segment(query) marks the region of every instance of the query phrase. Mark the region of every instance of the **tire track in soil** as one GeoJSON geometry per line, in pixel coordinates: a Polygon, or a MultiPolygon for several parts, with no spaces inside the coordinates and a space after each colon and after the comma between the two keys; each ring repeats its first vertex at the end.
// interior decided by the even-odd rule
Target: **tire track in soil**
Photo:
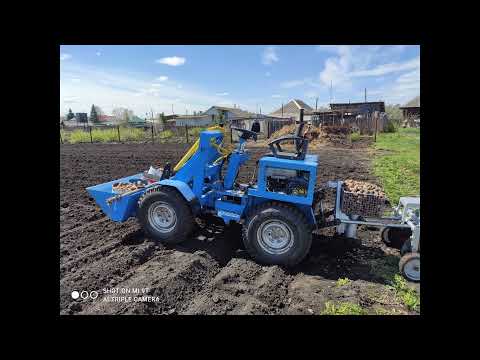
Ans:
{"type": "MultiPolygon", "coordinates": [[[[66,144],[61,146],[60,236],[60,313],[65,314],[270,314],[308,313],[305,308],[316,305],[315,314],[328,297],[319,295],[318,291],[342,276],[380,286],[383,281],[372,275],[369,260],[386,257],[377,234],[358,229],[362,244],[356,248],[340,245],[327,236],[319,235],[307,259],[295,269],[287,270],[277,266],[262,266],[250,260],[243,247],[239,225],[226,226],[210,219],[205,220],[188,241],[173,247],[157,245],[145,236],[134,218],[120,224],[104,220],[101,212],[85,191],[86,187],[143,171],[151,165],[162,165],[168,160],[174,165],[188,148],[188,144],[66,144]],[[150,288],[149,295],[159,297],[159,302],[130,303],[104,302],[101,290],[112,287],[125,288],[150,288]],[[70,294],[73,290],[100,291],[98,300],[73,301],[70,294]]],[[[367,151],[326,147],[312,150],[319,154],[318,181],[352,178],[376,182],[369,171],[369,161],[367,151]]],[[[267,152],[267,148],[251,147],[251,158],[239,172],[239,182],[248,182],[259,158],[267,152]]],[[[330,291],[330,297],[341,296],[330,291]]],[[[354,298],[360,301],[358,293],[354,298]]]]}

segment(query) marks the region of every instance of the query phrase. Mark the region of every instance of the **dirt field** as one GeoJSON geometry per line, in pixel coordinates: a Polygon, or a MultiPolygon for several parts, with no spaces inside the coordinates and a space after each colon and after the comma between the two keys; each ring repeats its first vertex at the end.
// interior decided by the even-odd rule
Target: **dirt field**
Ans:
{"type": "MultiPolygon", "coordinates": [[[[239,225],[226,227],[212,222],[202,224],[196,233],[186,242],[174,247],[157,245],[145,236],[134,218],[122,224],[114,223],[104,216],[86,191],[86,187],[140,172],[152,165],[162,165],[167,160],[177,162],[189,146],[181,144],[64,144],[60,150],[60,314],[321,314],[327,302],[358,304],[369,313],[417,314],[405,307],[386,283],[397,270],[399,255],[397,250],[386,248],[380,240],[378,231],[368,231],[364,228],[358,229],[361,244],[346,243],[331,236],[332,229],[315,236],[310,254],[305,261],[294,269],[287,270],[277,266],[261,266],[252,261],[242,246],[239,225]],[[96,299],[73,300],[71,294],[75,291],[99,291],[96,299]],[[136,301],[136,288],[147,299],[155,301],[136,301]],[[337,279],[346,277],[353,281],[343,285],[336,283],[337,279]],[[132,293],[122,294],[128,288],[132,293]],[[106,295],[105,290],[114,292],[106,295]],[[121,295],[128,299],[118,299],[121,295]]],[[[350,178],[376,182],[370,173],[370,151],[364,142],[352,148],[318,147],[310,151],[319,154],[318,182],[350,178]]],[[[252,159],[240,172],[240,182],[248,181],[256,160],[268,150],[257,145],[251,148],[252,159]]]]}

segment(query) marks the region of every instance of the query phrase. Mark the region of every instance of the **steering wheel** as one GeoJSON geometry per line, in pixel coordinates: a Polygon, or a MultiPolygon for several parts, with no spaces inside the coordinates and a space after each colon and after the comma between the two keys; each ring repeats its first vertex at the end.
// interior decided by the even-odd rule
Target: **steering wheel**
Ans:
{"type": "Polygon", "coordinates": [[[248,140],[249,138],[253,138],[255,142],[256,140],[257,142],[257,133],[249,130],[236,127],[231,127],[232,130],[236,130],[240,132],[242,132],[241,133],[240,137],[245,140],[248,140]]]}

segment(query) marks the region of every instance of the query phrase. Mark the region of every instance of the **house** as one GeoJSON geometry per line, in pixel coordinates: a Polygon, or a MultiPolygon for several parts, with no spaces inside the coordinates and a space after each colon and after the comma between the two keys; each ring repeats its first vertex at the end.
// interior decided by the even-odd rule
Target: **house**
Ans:
{"type": "Polygon", "coordinates": [[[97,118],[100,123],[105,124],[114,124],[119,122],[115,116],[105,115],[97,115],[97,118]]]}
{"type": "Polygon", "coordinates": [[[78,123],[88,123],[88,114],[86,113],[75,113],[75,117],[74,117],[78,123]]]}
{"type": "Polygon", "coordinates": [[[224,121],[227,122],[232,119],[255,117],[256,114],[246,111],[236,107],[230,108],[232,107],[215,106],[213,106],[200,115],[207,115],[214,119],[219,119],[222,115],[224,121]]]}
{"type": "Polygon", "coordinates": [[[356,116],[362,114],[370,114],[376,111],[383,113],[385,112],[385,104],[382,100],[378,102],[369,102],[347,103],[334,103],[330,104],[331,110],[338,112],[345,117],[352,116],[356,116]]]}
{"type": "Polygon", "coordinates": [[[404,123],[409,123],[410,126],[414,126],[415,121],[418,125],[420,122],[420,96],[417,96],[417,97],[408,102],[405,106],[399,107],[402,111],[404,123]]]}
{"type": "Polygon", "coordinates": [[[166,121],[168,123],[178,127],[187,125],[188,126],[199,127],[209,125],[214,122],[212,115],[202,114],[198,115],[179,115],[174,118],[166,121]]]}
{"type": "Polygon", "coordinates": [[[271,113],[269,115],[273,117],[288,118],[294,118],[297,120],[299,119],[300,109],[303,108],[304,110],[304,121],[309,121],[313,110],[310,106],[301,100],[297,99],[293,99],[285,105],[271,113]]]}

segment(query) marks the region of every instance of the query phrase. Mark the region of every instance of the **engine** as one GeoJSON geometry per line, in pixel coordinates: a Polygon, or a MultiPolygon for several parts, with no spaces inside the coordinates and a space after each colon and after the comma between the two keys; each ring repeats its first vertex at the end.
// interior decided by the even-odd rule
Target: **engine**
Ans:
{"type": "Polygon", "coordinates": [[[307,196],[309,179],[309,172],[300,170],[275,168],[273,167],[266,167],[266,181],[267,191],[299,196],[307,196]]]}

